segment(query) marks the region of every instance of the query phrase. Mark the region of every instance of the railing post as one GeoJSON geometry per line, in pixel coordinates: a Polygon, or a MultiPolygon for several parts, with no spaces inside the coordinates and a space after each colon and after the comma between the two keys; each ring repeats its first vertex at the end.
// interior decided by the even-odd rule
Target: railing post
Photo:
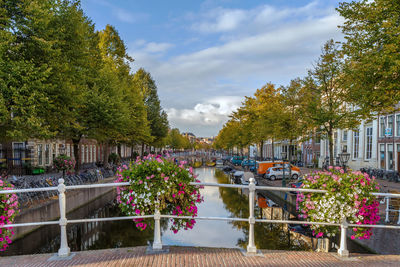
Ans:
{"type": "Polygon", "coordinates": [[[66,209],[65,190],[64,179],[59,179],[58,181],[59,185],[58,186],[59,198],[60,214],[60,218],[59,222],[61,235],[60,249],[58,251],[58,256],[61,257],[65,257],[69,256],[70,252],[70,247],[69,249],[68,244],[66,230],[67,223],[66,214],[66,209]]]}
{"type": "Polygon", "coordinates": [[[338,251],[339,256],[343,257],[347,257],[349,256],[349,252],[347,248],[347,238],[346,231],[347,233],[348,224],[345,218],[342,220],[341,227],[341,232],[340,247],[338,251]]]}
{"type": "Polygon", "coordinates": [[[154,235],[153,250],[161,250],[162,248],[161,235],[160,224],[160,220],[161,216],[160,212],[157,207],[154,215],[155,226],[154,224],[154,235]]]}
{"type": "Polygon", "coordinates": [[[257,251],[254,240],[254,227],[255,221],[254,212],[254,208],[255,188],[256,188],[255,183],[255,179],[250,177],[249,182],[250,182],[249,187],[249,242],[247,248],[247,253],[251,254],[255,254],[257,251]]]}
{"type": "MultiPolygon", "coordinates": [[[[385,219],[385,223],[389,223],[390,222],[389,217],[389,205],[390,199],[389,197],[385,197],[386,205],[385,216],[386,214],[385,219]]],[[[400,220],[400,217],[399,218],[400,220]]]]}

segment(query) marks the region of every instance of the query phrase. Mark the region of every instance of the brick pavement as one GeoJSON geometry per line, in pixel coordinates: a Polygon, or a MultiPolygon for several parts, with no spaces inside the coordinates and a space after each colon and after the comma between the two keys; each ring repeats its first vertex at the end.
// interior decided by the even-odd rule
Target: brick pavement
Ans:
{"type": "Polygon", "coordinates": [[[347,259],[341,259],[333,253],[324,253],[296,251],[272,251],[264,250],[257,256],[245,256],[239,249],[209,248],[187,247],[169,247],[168,253],[152,254],[146,253],[146,247],[136,247],[132,248],[125,248],[75,252],[71,259],[55,259],[53,254],[45,254],[5,257],[0,257],[0,266],[156,266],[254,266],[343,266],[400,266],[400,255],[352,255],[347,259]]]}

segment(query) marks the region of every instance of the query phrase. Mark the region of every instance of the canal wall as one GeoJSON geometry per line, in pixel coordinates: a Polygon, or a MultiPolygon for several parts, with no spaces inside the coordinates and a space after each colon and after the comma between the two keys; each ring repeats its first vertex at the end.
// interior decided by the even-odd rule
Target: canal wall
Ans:
{"type": "MultiPolygon", "coordinates": [[[[44,203],[39,204],[32,207],[23,208],[19,214],[15,219],[14,223],[22,223],[33,222],[50,221],[59,219],[60,215],[58,195],[52,199],[49,200],[44,203]]],[[[100,188],[81,189],[66,191],[66,212],[68,213],[83,206],[109,192],[115,190],[113,187],[106,187],[100,188]]],[[[17,239],[22,237],[27,234],[41,227],[39,226],[29,226],[27,227],[16,227],[13,229],[15,234],[12,239],[17,239]]]]}

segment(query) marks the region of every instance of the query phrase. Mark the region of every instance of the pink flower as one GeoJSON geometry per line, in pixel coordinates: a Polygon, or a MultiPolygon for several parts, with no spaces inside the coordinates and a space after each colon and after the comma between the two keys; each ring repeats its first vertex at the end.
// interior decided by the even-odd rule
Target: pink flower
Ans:
{"type": "Polygon", "coordinates": [[[167,175],[165,178],[164,176],[164,181],[168,181],[169,177],[167,175]]]}
{"type": "Polygon", "coordinates": [[[354,234],[353,236],[352,234],[351,239],[354,240],[355,238],[354,234]]]}

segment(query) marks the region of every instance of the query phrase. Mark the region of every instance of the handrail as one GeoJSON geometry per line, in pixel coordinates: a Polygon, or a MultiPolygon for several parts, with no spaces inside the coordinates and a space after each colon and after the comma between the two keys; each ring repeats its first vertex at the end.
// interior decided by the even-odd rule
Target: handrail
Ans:
{"type": "MultiPolygon", "coordinates": [[[[67,243],[66,226],[68,224],[75,223],[109,221],[148,218],[153,218],[155,221],[153,250],[162,249],[160,223],[160,218],[187,219],[193,219],[193,216],[181,216],[165,214],[161,214],[157,209],[154,215],[129,216],[83,219],[68,220],[66,217],[65,200],[65,190],[72,190],[108,187],[129,186],[129,182],[82,185],[74,185],[66,186],[63,179],[59,179],[59,185],[56,187],[32,188],[5,190],[1,190],[0,194],[37,192],[44,191],[53,191],[57,190],[59,193],[60,217],[59,221],[49,221],[11,224],[0,225],[0,228],[50,225],[59,224],[61,229],[61,245],[58,254],[61,258],[70,255],[70,250],[67,243]]],[[[400,229],[400,226],[386,225],[350,224],[345,221],[338,223],[319,222],[297,221],[281,220],[255,219],[254,214],[254,195],[256,190],[267,190],[272,191],[295,192],[322,193],[328,193],[324,190],[297,188],[275,187],[267,186],[256,186],[254,178],[250,178],[248,185],[223,184],[213,183],[198,183],[192,182],[191,185],[230,188],[240,188],[249,190],[249,208],[250,216],[247,218],[223,217],[207,217],[203,216],[195,217],[196,220],[236,221],[245,222],[249,222],[249,244],[246,251],[250,254],[256,254],[256,248],[254,242],[254,223],[282,223],[293,224],[318,225],[341,226],[341,235],[340,248],[337,253],[341,256],[348,256],[346,238],[346,229],[349,227],[364,227],[394,229],[400,229]]],[[[373,196],[384,197],[387,202],[389,198],[400,198],[400,194],[388,193],[373,193],[373,196]]],[[[386,211],[388,215],[388,203],[386,211]]]]}

